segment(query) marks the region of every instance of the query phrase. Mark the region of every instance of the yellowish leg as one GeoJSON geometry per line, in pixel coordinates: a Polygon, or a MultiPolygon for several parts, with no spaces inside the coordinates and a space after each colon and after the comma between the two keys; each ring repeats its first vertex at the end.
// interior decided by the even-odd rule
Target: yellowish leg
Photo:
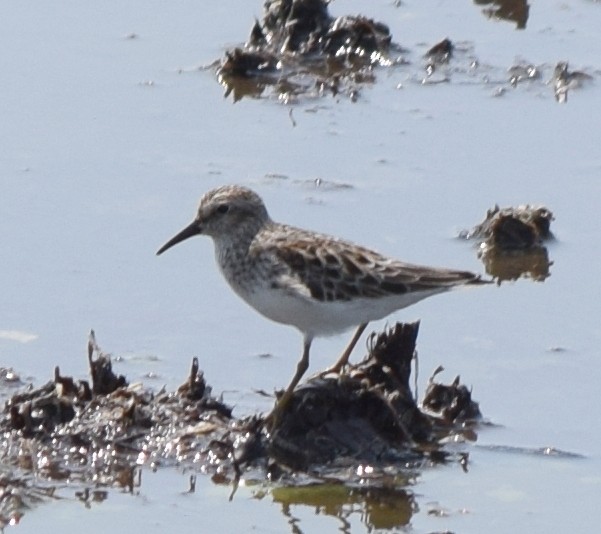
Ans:
{"type": "Polygon", "coordinates": [[[358,327],[351,340],[342,354],[335,364],[324,371],[322,374],[333,372],[339,373],[342,368],[347,364],[350,356],[356,344],[360,338],[366,328],[368,323],[363,323],[358,327]]]}
{"type": "Polygon", "coordinates": [[[306,337],[303,344],[303,354],[301,360],[298,362],[296,372],[284,393],[277,402],[276,405],[270,414],[265,419],[268,426],[273,428],[276,424],[289,403],[292,397],[295,388],[308,368],[309,364],[309,354],[312,338],[306,337]]]}
{"type": "MultiPolygon", "coordinates": [[[[312,338],[306,337],[304,340],[302,359],[298,362],[296,372],[284,393],[277,402],[273,410],[264,420],[269,428],[274,428],[277,424],[280,418],[290,401],[292,397],[294,390],[309,366],[309,354],[312,338]]],[[[321,374],[332,372],[338,373],[348,362],[350,356],[353,350],[364,331],[368,323],[360,324],[355,332],[351,340],[336,363],[321,374]]]]}

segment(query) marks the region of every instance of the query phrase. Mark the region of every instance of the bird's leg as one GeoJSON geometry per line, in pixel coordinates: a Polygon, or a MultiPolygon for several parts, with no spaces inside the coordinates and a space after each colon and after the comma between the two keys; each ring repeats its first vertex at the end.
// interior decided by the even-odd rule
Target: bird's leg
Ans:
{"type": "Polygon", "coordinates": [[[273,410],[265,419],[268,426],[272,428],[276,426],[279,419],[289,403],[292,397],[295,388],[308,368],[309,364],[309,353],[312,340],[312,337],[305,337],[303,345],[303,354],[301,360],[298,362],[296,372],[287,388],[283,394],[278,400],[273,410]]]}
{"type": "Polygon", "coordinates": [[[352,338],[340,357],[334,365],[326,369],[321,375],[333,372],[339,373],[342,368],[347,364],[350,356],[356,344],[367,326],[368,323],[364,323],[359,325],[352,338]]]}

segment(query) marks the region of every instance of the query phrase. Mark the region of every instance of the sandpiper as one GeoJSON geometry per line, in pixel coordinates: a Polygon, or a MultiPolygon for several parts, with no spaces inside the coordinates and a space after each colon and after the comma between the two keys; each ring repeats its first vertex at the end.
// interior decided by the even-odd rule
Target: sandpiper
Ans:
{"type": "Polygon", "coordinates": [[[460,286],[486,283],[478,275],[470,272],[408,264],[382,255],[374,251],[334,237],[274,222],[270,217],[260,196],[248,188],[229,184],[208,192],[202,197],[195,220],[161,247],[158,255],[180,242],[198,234],[210,235],[214,242],[217,262],[224,277],[235,292],[254,309],[271,320],[296,327],[304,336],[303,352],[292,380],[272,412],[272,419],[278,417],[289,401],[296,386],[308,367],[310,346],[314,337],[337,334],[353,327],[357,329],[346,349],[329,371],[338,371],[347,364],[351,352],[369,322],[379,319],[428,297],[460,286]]]}

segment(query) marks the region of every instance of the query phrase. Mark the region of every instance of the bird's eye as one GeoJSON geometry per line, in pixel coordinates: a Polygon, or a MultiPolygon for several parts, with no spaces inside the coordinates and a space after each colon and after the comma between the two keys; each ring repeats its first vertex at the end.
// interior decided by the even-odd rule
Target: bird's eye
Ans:
{"type": "Polygon", "coordinates": [[[225,204],[220,204],[216,209],[217,213],[222,214],[224,214],[228,212],[229,210],[229,205],[225,204]]]}

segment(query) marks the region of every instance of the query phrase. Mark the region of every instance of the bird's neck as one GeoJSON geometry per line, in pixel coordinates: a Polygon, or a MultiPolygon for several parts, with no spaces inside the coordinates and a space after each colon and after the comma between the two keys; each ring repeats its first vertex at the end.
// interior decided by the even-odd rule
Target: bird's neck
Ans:
{"type": "Polygon", "coordinates": [[[221,257],[232,254],[234,252],[239,255],[246,255],[255,237],[264,225],[253,222],[255,221],[246,221],[244,224],[237,227],[235,232],[229,233],[213,237],[217,256],[221,264],[221,257]]]}
{"type": "Polygon", "coordinates": [[[214,239],[216,260],[224,276],[237,293],[242,295],[251,290],[247,286],[248,281],[255,273],[257,257],[252,253],[253,245],[258,235],[271,227],[274,223],[268,218],[252,219],[247,221],[242,225],[238,227],[236,232],[222,235],[214,239]]]}
{"type": "Polygon", "coordinates": [[[236,286],[235,281],[240,278],[240,272],[248,270],[252,262],[249,253],[252,244],[260,228],[254,228],[249,225],[247,225],[235,234],[224,235],[214,239],[216,260],[223,274],[232,286],[236,286]]]}

